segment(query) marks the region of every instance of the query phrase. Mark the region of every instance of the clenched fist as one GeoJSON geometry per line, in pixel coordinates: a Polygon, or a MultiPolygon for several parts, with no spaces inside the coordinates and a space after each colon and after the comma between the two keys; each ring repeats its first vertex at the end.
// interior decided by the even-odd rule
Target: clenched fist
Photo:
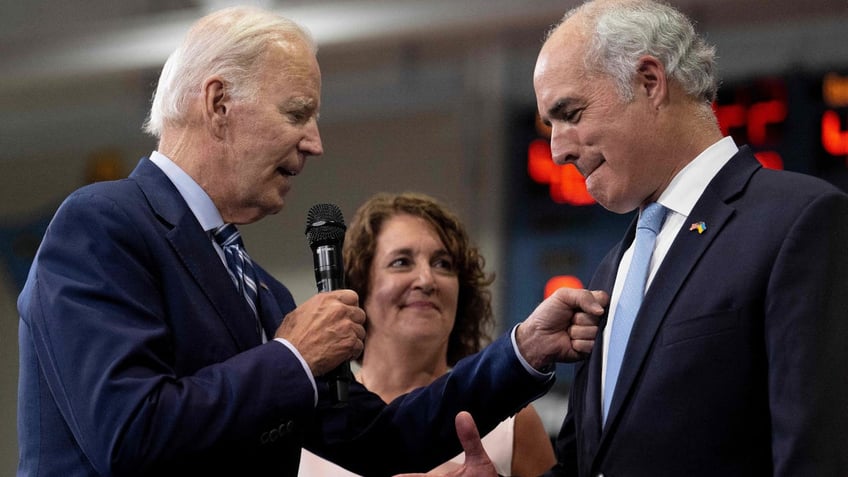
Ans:
{"type": "Polygon", "coordinates": [[[609,302],[609,296],[604,291],[592,291],[567,288],[560,288],[538,306],[530,316],[517,328],[516,339],[520,353],[531,366],[540,370],[556,362],[572,362],[585,358],[593,348],[598,329],[598,322],[609,302]]]}
{"type": "Polygon", "coordinates": [[[316,294],[287,315],[276,332],[275,338],[283,338],[290,342],[299,352],[310,368],[314,376],[320,376],[335,368],[343,362],[359,356],[364,346],[365,331],[364,327],[365,313],[358,305],[358,296],[353,290],[338,290],[316,294]]]}

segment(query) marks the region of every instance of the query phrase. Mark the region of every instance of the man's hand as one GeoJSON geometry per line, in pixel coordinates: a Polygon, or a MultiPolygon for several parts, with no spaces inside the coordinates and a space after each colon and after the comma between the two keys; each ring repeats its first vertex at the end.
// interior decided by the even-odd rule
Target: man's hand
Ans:
{"type": "Polygon", "coordinates": [[[365,331],[364,327],[365,313],[358,305],[358,296],[353,290],[338,290],[316,294],[286,316],[275,334],[275,338],[283,338],[290,342],[300,353],[315,377],[320,376],[335,368],[343,362],[359,356],[364,346],[365,331]]]}
{"type": "Polygon", "coordinates": [[[483,447],[480,436],[472,417],[468,412],[463,411],[457,414],[455,421],[457,435],[465,452],[465,463],[449,473],[441,474],[430,473],[424,474],[399,474],[394,477],[420,477],[425,476],[456,477],[498,477],[495,468],[483,447]]]}
{"type": "Polygon", "coordinates": [[[520,353],[531,366],[540,370],[555,362],[572,362],[585,358],[592,350],[598,330],[598,321],[609,301],[608,295],[602,291],[592,291],[567,288],[560,288],[538,306],[534,311],[517,329],[516,339],[520,353]]]}

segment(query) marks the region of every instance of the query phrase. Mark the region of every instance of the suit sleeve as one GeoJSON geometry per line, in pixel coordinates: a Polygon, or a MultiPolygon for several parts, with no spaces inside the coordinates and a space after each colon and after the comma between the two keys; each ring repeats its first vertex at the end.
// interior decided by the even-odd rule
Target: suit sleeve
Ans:
{"type": "Polygon", "coordinates": [[[512,415],[548,390],[555,379],[540,380],[532,376],[523,368],[514,351],[509,335],[505,335],[477,354],[461,360],[452,371],[429,385],[399,397],[387,405],[359,384],[352,385],[350,401],[347,408],[338,408],[325,401],[319,403],[318,420],[306,445],[310,450],[362,475],[375,476],[388,476],[403,472],[425,472],[455,456],[461,449],[455,430],[455,415],[463,409],[471,413],[482,435],[486,434],[505,418],[512,415]]]}
{"type": "MultiPolygon", "coordinates": [[[[280,343],[272,342],[238,354],[227,349],[228,358],[184,376],[175,369],[182,358],[175,349],[173,326],[185,317],[173,316],[167,302],[169,294],[186,295],[186,290],[164,289],[166,269],[151,247],[152,233],[139,225],[139,212],[123,208],[107,197],[77,192],[62,205],[47,231],[19,304],[22,323],[22,341],[28,344],[63,419],[80,448],[97,472],[103,475],[141,475],[168,461],[215,457],[215,450],[249,449],[268,424],[268,416],[295,417],[313,412],[313,389],[296,358],[280,343]]],[[[216,347],[215,337],[199,337],[194,343],[208,343],[216,347]]]]}
{"type": "Polygon", "coordinates": [[[775,476],[820,475],[841,475],[848,467],[848,454],[843,447],[848,439],[848,407],[845,400],[848,395],[848,353],[844,344],[848,338],[848,199],[844,194],[832,193],[818,197],[803,210],[788,233],[774,264],[768,285],[764,322],[768,368],[768,382],[772,432],[772,448],[775,476]]]}

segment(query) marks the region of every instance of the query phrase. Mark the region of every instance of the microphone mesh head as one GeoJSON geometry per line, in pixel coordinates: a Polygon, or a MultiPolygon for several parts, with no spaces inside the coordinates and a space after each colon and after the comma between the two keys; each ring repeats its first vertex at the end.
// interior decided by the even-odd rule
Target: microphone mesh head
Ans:
{"type": "Polygon", "coordinates": [[[323,203],[312,205],[308,212],[306,227],[306,235],[311,248],[320,243],[342,243],[346,228],[341,210],[335,204],[323,203]]]}

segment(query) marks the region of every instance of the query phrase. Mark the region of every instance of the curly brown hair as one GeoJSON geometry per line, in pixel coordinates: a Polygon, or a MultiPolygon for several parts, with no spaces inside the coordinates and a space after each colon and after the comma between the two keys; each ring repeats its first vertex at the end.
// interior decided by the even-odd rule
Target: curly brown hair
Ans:
{"type": "Polygon", "coordinates": [[[365,303],[370,289],[370,270],[374,258],[378,237],[384,223],[393,216],[405,214],[421,218],[431,225],[437,233],[454,261],[459,283],[459,294],[455,322],[449,338],[447,353],[448,366],[452,366],[461,359],[479,351],[489,342],[493,319],[489,286],[494,280],[494,274],[484,273],[485,259],[471,242],[465,228],[456,215],[449,210],[436,199],[425,194],[407,192],[398,194],[378,193],[366,201],[356,212],[347,230],[343,248],[344,267],[347,286],[359,294],[360,303],[365,303]]]}

